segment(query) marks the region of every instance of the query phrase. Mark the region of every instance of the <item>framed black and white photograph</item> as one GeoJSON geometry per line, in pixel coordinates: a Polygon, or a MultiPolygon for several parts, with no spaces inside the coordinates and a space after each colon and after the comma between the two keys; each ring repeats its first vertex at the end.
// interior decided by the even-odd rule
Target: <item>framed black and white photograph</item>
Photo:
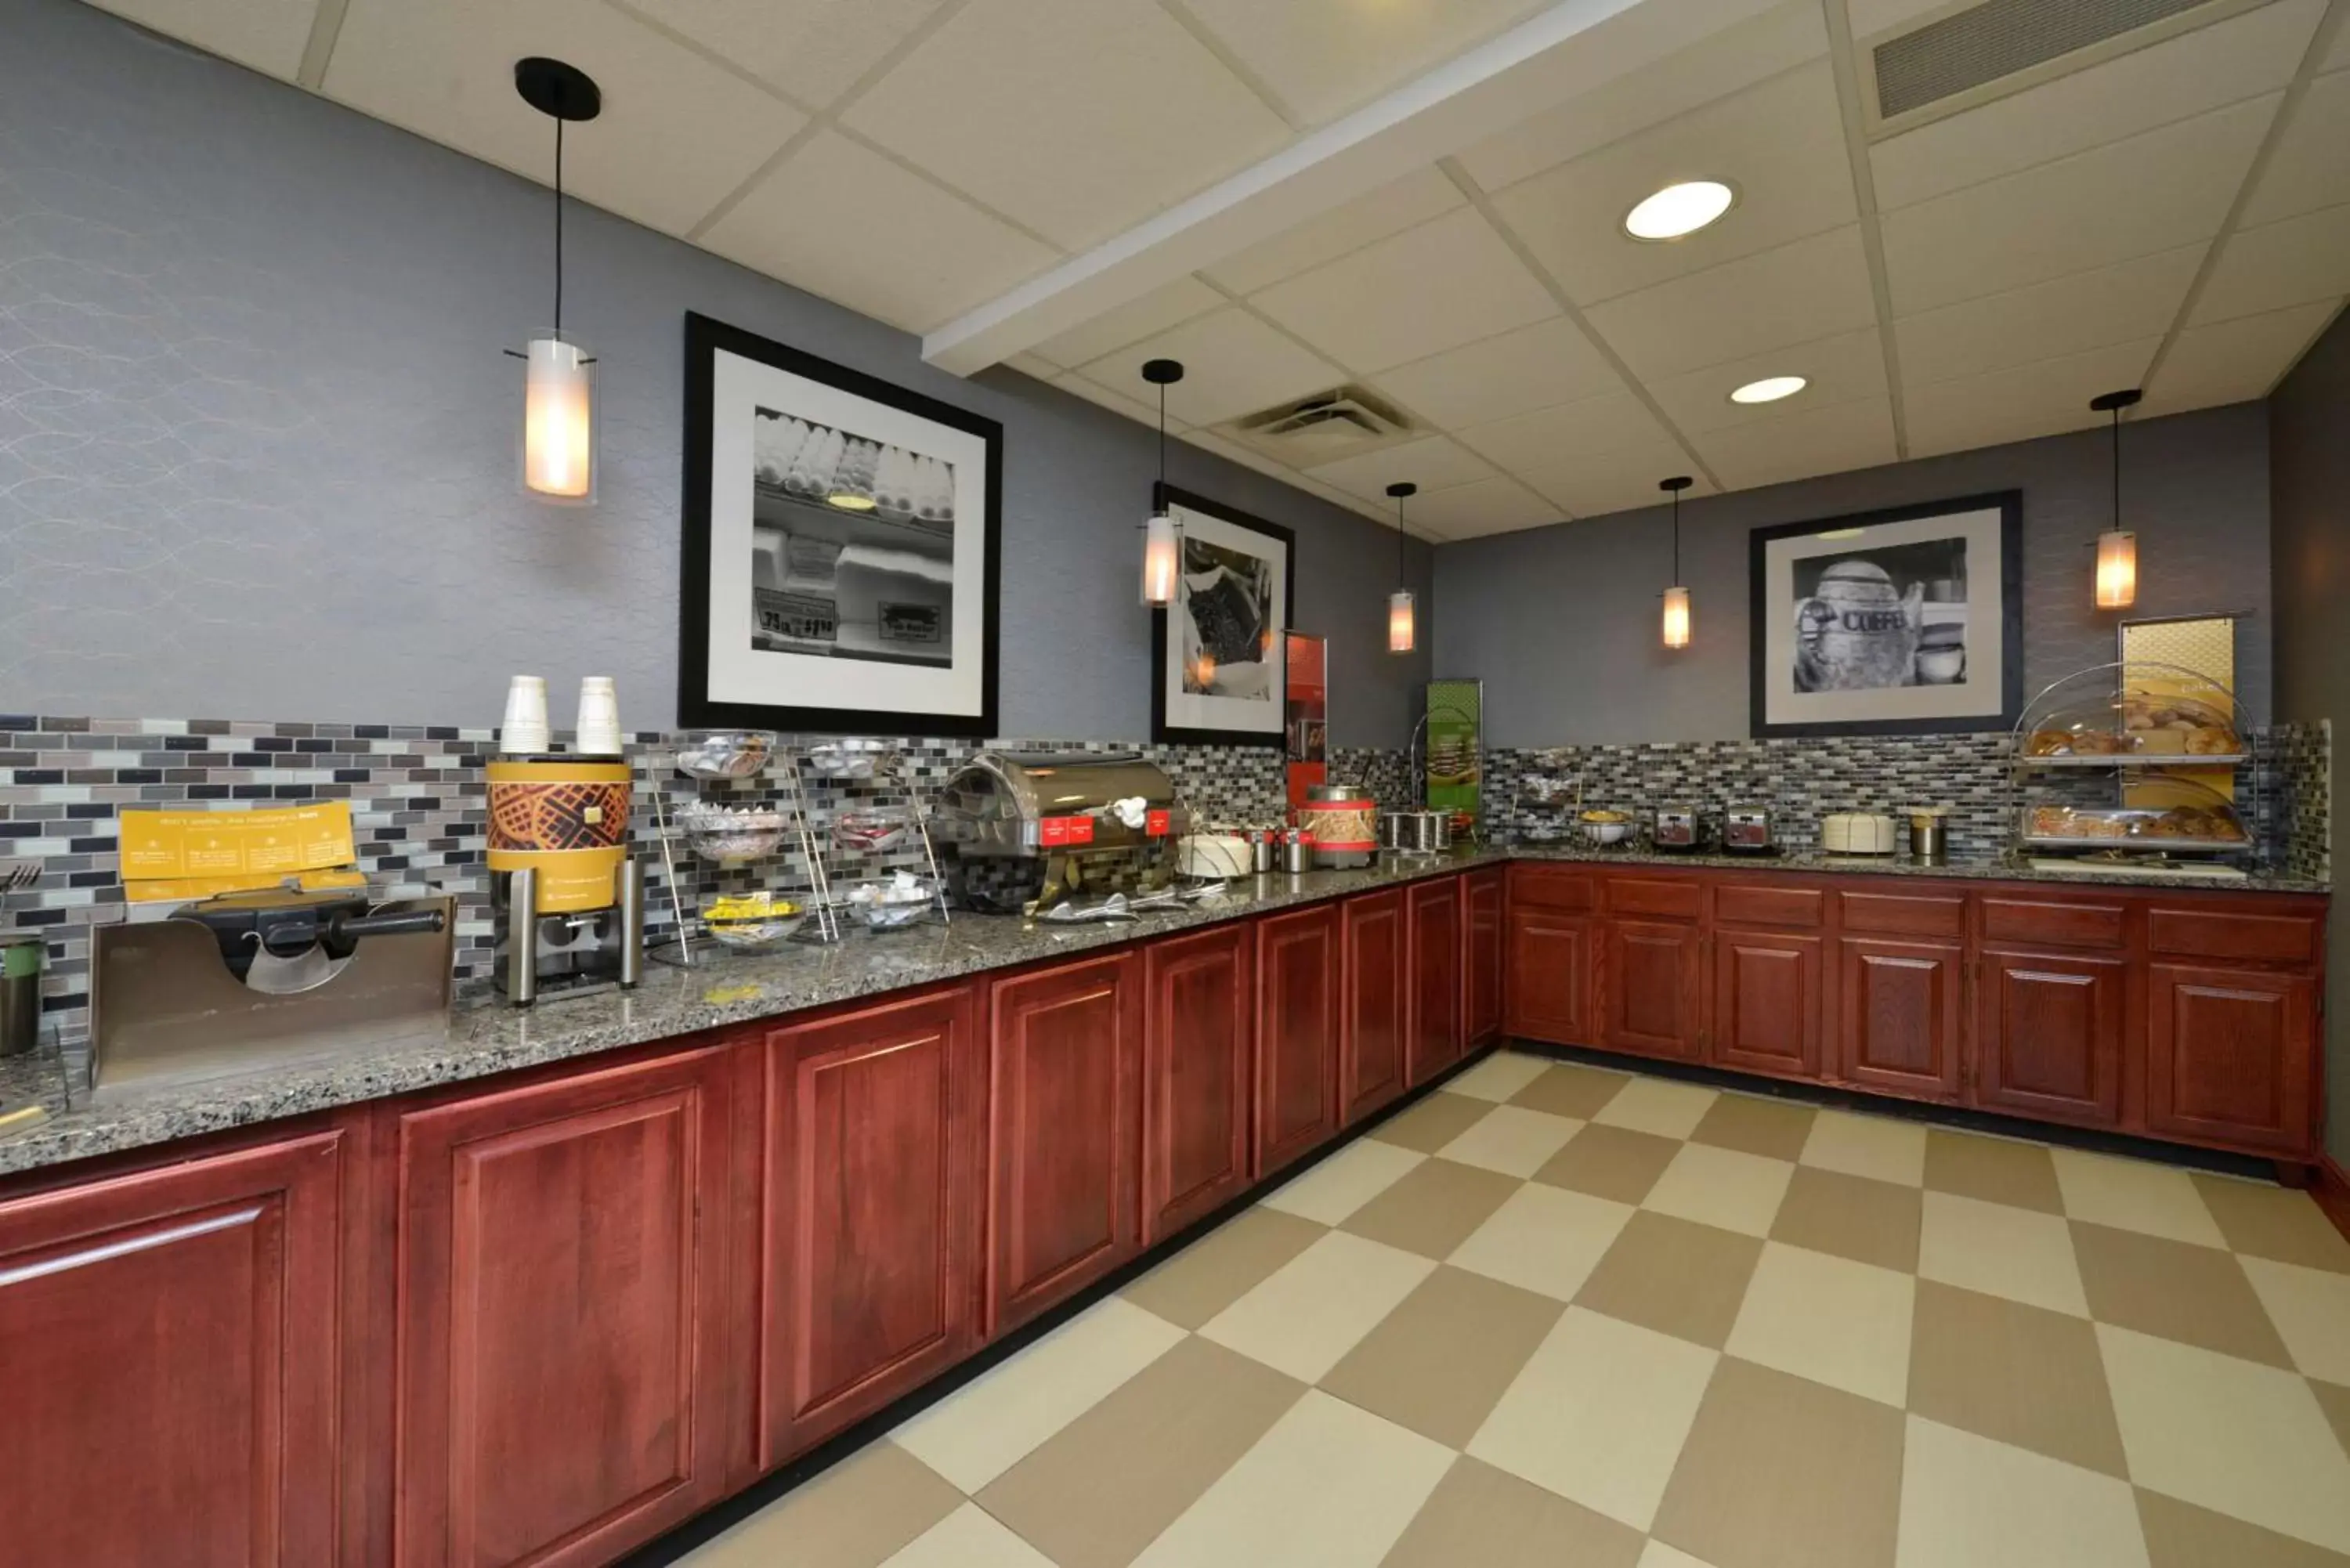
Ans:
{"type": "Polygon", "coordinates": [[[2012,726],[2022,704],[2021,492],[2002,493],[1756,530],[1751,536],[1752,732],[1758,737],[1992,730],[2012,726]]]}
{"type": "Polygon", "coordinates": [[[995,728],[1002,432],[998,422],[695,314],[688,314],[679,713],[681,725],[989,736],[995,728]]]}
{"type": "Polygon", "coordinates": [[[1153,739],[1160,742],[1278,744],[1286,728],[1286,633],[1292,619],[1294,535],[1289,530],[1178,489],[1160,486],[1155,501],[1174,519],[1179,535],[1180,574],[1173,605],[1154,614],[1153,739]]]}

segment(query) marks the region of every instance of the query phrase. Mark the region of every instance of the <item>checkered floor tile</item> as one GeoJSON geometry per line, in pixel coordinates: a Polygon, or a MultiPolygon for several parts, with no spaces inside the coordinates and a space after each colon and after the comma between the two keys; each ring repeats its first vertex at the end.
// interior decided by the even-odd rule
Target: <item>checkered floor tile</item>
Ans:
{"type": "Polygon", "coordinates": [[[2350,1248],[2305,1196],[2246,1181],[1503,1054],[1326,1160],[1126,1289],[685,1560],[695,1568],[1165,1568],[1310,1563],[1339,1568],[2350,1568],[2350,1248]]]}

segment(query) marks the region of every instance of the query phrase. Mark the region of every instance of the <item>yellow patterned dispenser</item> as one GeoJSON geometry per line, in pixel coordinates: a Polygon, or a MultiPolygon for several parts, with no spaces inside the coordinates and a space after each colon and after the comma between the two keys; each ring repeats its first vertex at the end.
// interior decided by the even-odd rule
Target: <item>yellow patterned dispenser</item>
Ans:
{"type": "Polygon", "coordinates": [[[643,950],[643,871],[627,851],[633,774],[625,762],[543,755],[488,763],[489,848],[497,983],[517,1006],[549,994],[639,982],[643,950]]]}

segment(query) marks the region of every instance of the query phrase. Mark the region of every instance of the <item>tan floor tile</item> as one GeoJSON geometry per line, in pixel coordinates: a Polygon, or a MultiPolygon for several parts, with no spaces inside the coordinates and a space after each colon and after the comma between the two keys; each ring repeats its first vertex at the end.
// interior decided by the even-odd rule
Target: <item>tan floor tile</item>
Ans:
{"type": "Polygon", "coordinates": [[[1653,1535],[1721,1568],[1888,1568],[1893,1560],[1900,1498],[1904,1416],[1896,1408],[1726,1356],[1714,1376],[1654,1523],[1653,1535]]]}
{"type": "Polygon", "coordinates": [[[2188,1172],[2156,1162],[2056,1147],[2050,1149],[2065,1212],[2070,1218],[2215,1248],[2226,1248],[2226,1241],[2188,1172]]]}
{"type": "Polygon", "coordinates": [[[1303,1385],[1247,1358],[1196,1337],[1184,1341],[1068,1426],[980,1493],[980,1504],[1063,1568],[1124,1568],[1254,1445],[1306,1391],[1303,1385]]]}
{"type": "Polygon", "coordinates": [[[1464,1271],[1440,1266],[1320,1380],[1325,1391],[1456,1449],[1465,1446],[1565,1309],[1561,1302],[1464,1271]]]}
{"type": "Polygon", "coordinates": [[[1340,1231],[1331,1231],[1198,1331],[1202,1336],[1310,1384],[1323,1376],[1424,1279],[1436,1264],[1427,1258],[1340,1231]]]}
{"type": "Polygon", "coordinates": [[[1584,1127],[1533,1176],[1534,1180],[1636,1206],[1643,1200],[1682,1147],[1679,1141],[1627,1128],[1594,1123],[1584,1127]]]}
{"type": "Polygon", "coordinates": [[[2241,1252],[2338,1272],[2350,1272],[2350,1243],[2305,1192],[2282,1189],[2270,1184],[2199,1172],[2190,1177],[2230,1247],[2241,1252]]]}
{"type": "Polygon", "coordinates": [[[1763,1245],[1759,1240],[1739,1233],[1644,1210],[1635,1213],[1574,1299],[1581,1306],[1711,1348],[1720,1348],[1731,1331],[1763,1245]]]}
{"type": "Polygon", "coordinates": [[[1370,1138],[1430,1155],[1477,1123],[1493,1108],[1492,1103],[1467,1096],[1440,1093],[1432,1094],[1371,1130],[1370,1138]]]}
{"type": "Polygon", "coordinates": [[[1263,1198],[1262,1206],[1326,1225],[1337,1225],[1428,1158],[1415,1151],[1375,1139],[1362,1138],[1348,1144],[1263,1198]]]}
{"type": "Polygon", "coordinates": [[[2076,1220],[2073,1222],[2074,1249],[2092,1316],[2099,1320],[2275,1366],[2291,1367],[2293,1361],[2233,1253],[2076,1220]]]}
{"type": "Polygon", "coordinates": [[[1572,1300],[1635,1212],[1627,1205],[1529,1182],[1522,1186],[1447,1260],[1453,1265],[1565,1301],[1572,1300]]]}
{"type": "Polygon", "coordinates": [[[2350,1568],[2350,1558],[2143,1488],[2137,1490],[2137,1503],[2152,1568],[2350,1568]]]}
{"type": "Polygon", "coordinates": [[[1055,1568],[1046,1557],[976,1505],[968,1502],[887,1561],[885,1568],[1055,1568]]]}
{"type": "Polygon", "coordinates": [[[1923,1201],[1918,1189],[1812,1167],[1797,1167],[1770,1231],[1770,1239],[1904,1272],[1914,1272],[1918,1260],[1923,1201]]]}
{"type": "Polygon", "coordinates": [[[1924,1184],[1929,1189],[2054,1214],[2064,1212],[2049,1148],[2043,1146],[1932,1127],[1928,1129],[1924,1184]]]}
{"type": "Polygon", "coordinates": [[[2350,1454],[2350,1387],[2310,1378],[2310,1386],[2346,1454],[2350,1454]]]}
{"type": "Polygon", "coordinates": [[[2339,1385],[2350,1385],[2350,1276],[2249,1256],[2237,1260],[2290,1353],[2294,1366],[2307,1376],[2339,1385]]]}
{"type": "Polygon", "coordinates": [[[1441,1091],[1496,1103],[1507,1101],[1550,1069],[1551,1064],[1542,1058],[1521,1053],[1504,1051],[1495,1053],[1443,1084],[1441,1091]]]}
{"type": "Polygon", "coordinates": [[[1825,1108],[1816,1116],[1799,1159],[1804,1165],[1914,1187],[1923,1185],[1928,1128],[1921,1123],[1825,1108]]]}
{"type": "Polygon", "coordinates": [[[1189,1329],[1197,1329],[1326,1233],[1324,1225],[1259,1206],[1239,1213],[1125,1288],[1121,1295],[1158,1316],[1189,1329]]]}
{"type": "Polygon", "coordinates": [[[1929,1189],[1923,1202],[1918,1273],[1925,1278],[2086,1317],[2088,1310],[2067,1223],[2059,1217],[1929,1189]]]}
{"type": "Polygon", "coordinates": [[[1322,1393],[1311,1390],[1139,1555],[1134,1568],[1227,1568],[1235,1563],[1315,1563],[1336,1568],[1372,1568],[1384,1558],[1456,1458],[1452,1450],[1322,1393]]]}
{"type": "Polygon", "coordinates": [[[1517,1179],[1442,1158],[1432,1158],[1417,1167],[1347,1219],[1341,1230],[1436,1260],[1446,1258],[1523,1185],[1517,1179]]]}
{"type": "Polygon", "coordinates": [[[2084,1319],[1922,1279],[1918,1285],[1912,1327],[1908,1408],[1934,1420],[2119,1478],[2128,1473],[2094,1326],[2084,1319]]]}
{"type": "Polygon", "coordinates": [[[1711,1106],[1690,1136],[1690,1141],[1789,1161],[1796,1161],[1807,1143],[1818,1109],[1804,1104],[1741,1094],[1724,1094],[1711,1106]]]}
{"type": "Polygon", "coordinates": [[[2334,1441],[2309,1384],[2300,1376],[2101,1323],[2096,1330],[2132,1480],[2139,1485],[2340,1552],[2350,1552],[2350,1459],[2334,1441]]]}
{"type": "Polygon", "coordinates": [[[2125,1480],[2086,1470],[2018,1448],[1912,1416],[1908,1420],[1902,1484],[1898,1568],[1981,1568],[1987,1564],[2044,1563],[2070,1568],[2149,1568],[2132,1488],[2125,1480]]]}
{"type": "Polygon", "coordinates": [[[691,1568],[771,1568],[788,1562],[795,1568],[876,1568],[964,1504],[962,1493],[893,1442],[880,1441],[868,1446],[681,1560],[691,1568]]]}
{"type": "Polygon", "coordinates": [[[1714,1352],[1580,1308],[1569,1308],[1468,1447],[1470,1455],[1638,1530],[1649,1528],[1718,1360],[1714,1352]]]}
{"type": "Polygon", "coordinates": [[[1591,1120],[1679,1139],[1687,1139],[1719,1096],[1717,1090],[1666,1079],[1635,1077],[1592,1116],[1591,1120]]]}
{"type": "Polygon", "coordinates": [[[1511,1103],[1527,1108],[1586,1121],[1597,1114],[1632,1080],[1628,1075],[1573,1064],[1553,1064],[1544,1075],[1530,1082],[1512,1096],[1511,1103]]]}
{"type": "Polygon", "coordinates": [[[1440,1158],[1523,1179],[1533,1175],[1564,1146],[1583,1125],[1581,1121],[1504,1104],[1438,1151],[1440,1158]]]}
{"type": "Polygon", "coordinates": [[[1724,1349],[1731,1355],[1894,1406],[1904,1405],[1909,1365],[1915,1276],[1809,1250],[1766,1242],[1724,1349]]]}
{"type": "Polygon", "coordinates": [[[1381,1568],[1638,1568],[1643,1560],[1640,1532],[1465,1455],[1457,1460],[1386,1559],[1381,1568]]]}
{"type": "Polygon", "coordinates": [[[1769,1233],[1795,1168],[1789,1162],[1697,1143],[1685,1144],[1643,1201],[1642,1208],[1762,1238],[1769,1233]]]}

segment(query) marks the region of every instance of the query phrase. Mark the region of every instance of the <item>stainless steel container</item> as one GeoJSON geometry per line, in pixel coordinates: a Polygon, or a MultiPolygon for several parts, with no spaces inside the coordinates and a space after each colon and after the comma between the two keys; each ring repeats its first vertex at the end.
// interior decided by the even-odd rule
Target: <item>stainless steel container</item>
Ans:
{"type": "Polygon", "coordinates": [[[1448,851],[1451,843],[1451,821],[1450,813],[1429,810],[1388,812],[1381,815],[1380,825],[1380,848],[1390,853],[1433,855],[1448,851]]]}
{"type": "Polygon", "coordinates": [[[1912,808],[1908,812],[1910,837],[1910,857],[1912,861],[1926,864],[1942,864],[1948,861],[1947,814],[1939,808],[1912,808]]]}
{"type": "Polygon", "coordinates": [[[953,898],[965,907],[1006,913],[1039,913],[1074,896],[1149,893],[1170,886],[1178,870],[1177,843],[1191,828],[1191,815],[1165,772],[1136,753],[1042,753],[985,752],[950,776],[931,815],[931,828],[953,898]]]}
{"type": "Polygon", "coordinates": [[[1295,874],[1312,869],[1314,854],[1312,843],[1302,830],[1293,828],[1284,831],[1282,836],[1283,865],[1286,871],[1295,874]]]}
{"type": "Polygon", "coordinates": [[[30,1052],[38,1042],[41,1019],[41,976],[46,948],[43,937],[26,932],[0,939],[0,1057],[30,1052]]]}
{"type": "Polygon", "coordinates": [[[1270,873],[1275,869],[1278,857],[1280,834],[1278,829],[1255,828],[1250,830],[1248,835],[1254,872],[1261,875],[1270,873]]]}

